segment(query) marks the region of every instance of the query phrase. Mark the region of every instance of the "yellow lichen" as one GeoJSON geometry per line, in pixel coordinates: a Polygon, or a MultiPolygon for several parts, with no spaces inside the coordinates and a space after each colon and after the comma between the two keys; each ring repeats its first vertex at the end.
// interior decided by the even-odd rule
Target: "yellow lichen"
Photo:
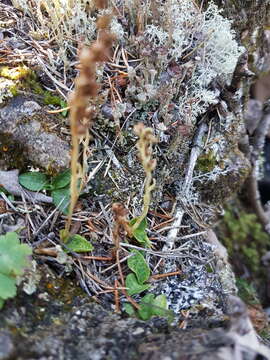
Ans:
{"type": "Polygon", "coordinates": [[[12,80],[19,80],[24,79],[29,76],[32,71],[27,67],[25,66],[20,66],[12,68],[4,66],[6,67],[0,67],[0,76],[12,80]]]}

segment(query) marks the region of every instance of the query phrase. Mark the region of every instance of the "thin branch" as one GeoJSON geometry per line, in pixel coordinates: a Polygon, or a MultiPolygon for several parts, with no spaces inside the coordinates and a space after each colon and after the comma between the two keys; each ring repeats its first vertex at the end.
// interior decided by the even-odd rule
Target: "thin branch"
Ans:
{"type": "Polygon", "coordinates": [[[199,127],[195,135],[188,165],[183,187],[183,190],[179,194],[177,198],[176,212],[174,216],[175,219],[172,225],[172,229],[168,232],[167,243],[164,247],[164,250],[172,249],[173,246],[177,237],[178,232],[181,225],[183,216],[185,212],[184,208],[179,204],[180,200],[185,201],[192,185],[193,181],[193,172],[198,158],[203,148],[202,144],[203,140],[203,136],[207,130],[207,124],[203,121],[199,126],[199,127]]]}

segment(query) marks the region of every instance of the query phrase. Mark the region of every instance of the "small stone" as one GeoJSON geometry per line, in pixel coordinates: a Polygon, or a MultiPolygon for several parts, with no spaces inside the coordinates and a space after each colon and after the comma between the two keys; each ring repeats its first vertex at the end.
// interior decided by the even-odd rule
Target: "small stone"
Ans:
{"type": "Polygon", "coordinates": [[[132,334],[135,335],[139,335],[144,333],[144,329],[140,327],[138,328],[136,328],[135,331],[134,330],[132,334]]]}
{"type": "Polygon", "coordinates": [[[15,350],[15,346],[11,336],[10,335],[7,331],[0,331],[0,360],[6,360],[10,359],[14,357],[15,350]]]}
{"type": "Polygon", "coordinates": [[[41,106],[39,104],[34,101],[26,101],[24,102],[24,106],[23,110],[26,115],[31,115],[35,113],[36,112],[41,109],[41,106]]]}

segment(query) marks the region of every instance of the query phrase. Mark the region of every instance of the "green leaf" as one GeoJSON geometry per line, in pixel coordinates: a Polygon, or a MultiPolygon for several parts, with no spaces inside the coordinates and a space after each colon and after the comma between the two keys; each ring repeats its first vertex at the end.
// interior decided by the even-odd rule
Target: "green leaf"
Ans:
{"type": "Polygon", "coordinates": [[[1,299],[5,300],[8,298],[14,297],[16,294],[16,279],[0,273],[0,293],[1,299]]]}
{"type": "Polygon", "coordinates": [[[0,192],[2,192],[7,195],[8,195],[8,191],[3,187],[0,185],[0,192]]]}
{"type": "Polygon", "coordinates": [[[168,309],[168,306],[166,297],[163,293],[162,295],[158,295],[153,301],[153,307],[152,309],[153,315],[164,317],[168,309]]]}
{"type": "Polygon", "coordinates": [[[4,300],[0,297],[0,310],[1,310],[4,304],[4,300]]]}
{"type": "Polygon", "coordinates": [[[165,317],[170,324],[174,319],[174,315],[173,311],[168,309],[167,301],[165,295],[159,295],[155,298],[154,294],[150,293],[144,296],[141,300],[140,305],[139,303],[140,308],[137,312],[132,305],[128,303],[125,303],[124,306],[125,311],[131,316],[136,316],[141,319],[145,321],[149,319],[154,316],[165,317]]]}
{"type": "Polygon", "coordinates": [[[155,298],[153,294],[147,294],[141,299],[140,306],[140,310],[138,310],[138,314],[141,319],[143,320],[147,320],[154,316],[164,317],[168,319],[169,322],[172,322],[174,318],[174,314],[172,310],[168,310],[167,300],[165,295],[159,295],[155,298]]]}
{"type": "Polygon", "coordinates": [[[153,315],[152,308],[152,304],[154,300],[154,294],[147,294],[141,299],[140,308],[138,311],[138,313],[139,317],[143,320],[146,320],[150,319],[153,315]]]}
{"type": "MultiPolygon", "coordinates": [[[[62,108],[66,108],[68,105],[66,104],[68,103],[62,100],[60,100],[60,105],[62,108]]],[[[65,110],[61,112],[61,114],[63,117],[67,117],[68,113],[68,110],[65,110]]]]}
{"type": "MultiPolygon", "coordinates": [[[[12,276],[23,275],[24,269],[30,266],[28,257],[32,252],[31,248],[25,244],[20,244],[17,233],[13,232],[10,232],[5,235],[0,236],[0,273],[8,276],[12,276]]],[[[0,295],[1,298],[1,292],[0,295]]]]}
{"type": "Polygon", "coordinates": [[[70,234],[69,236],[69,231],[65,229],[61,229],[59,232],[60,238],[61,241],[65,243],[68,241],[70,234]]]}
{"type": "Polygon", "coordinates": [[[71,188],[67,187],[66,188],[54,190],[52,192],[53,203],[57,206],[58,206],[61,211],[66,215],[68,214],[69,205],[70,201],[70,189],[71,188]]]}
{"type": "Polygon", "coordinates": [[[126,286],[128,289],[127,291],[128,295],[132,296],[133,295],[138,294],[150,288],[150,284],[139,284],[135,275],[136,274],[131,273],[127,275],[126,280],[126,286]]]}
{"type": "Polygon", "coordinates": [[[54,190],[64,188],[68,185],[70,184],[71,178],[71,173],[70,169],[67,170],[59,174],[55,177],[53,179],[51,184],[51,188],[54,190]]]}
{"type": "Polygon", "coordinates": [[[127,313],[128,315],[132,316],[136,315],[136,312],[133,306],[129,303],[124,303],[124,309],[127,313]]]}
{"type": "Polygon", "coordinates": [[[69,251],[78,252],[78,253],[83,252],[88,252],[93,250],[94,248],[92,244],[83,237],[77,234],[75,234],[70,237],[66,243],[66,245],[69,251]]]}
{"type": "MultiPolygon", "coordinates": [[[[147,235],[146,230],[147,226],[147,222],[146,218],[144,218],[139,225],[133,232],[133,235],[136,240],[144,246],[149,248],[151,247],[151,243],[147,235]]],[[[129,223],[130,226],[134,225],[137,220],[137,218],[133,218],[129,223]]]]}
{"type": "Polygon", "coordinates": [[[134,255],[129,258],[127,262],[129,269],[133,271],[136,275],[139,284],[142,284],[149,279],[150,275],[150,270],[142,254],[137,250],[133,250],[132,253],[136,254],[134,255]]]}
{"type": "Polygon", "coordinates": [[[46,187],[49,183],[49,181],[46,175],[38,172],[29,172],[19,175],[19,183],[24,187],[29,190],[34,191],[39,191],[43,189],[46,189],[46,187]]]}

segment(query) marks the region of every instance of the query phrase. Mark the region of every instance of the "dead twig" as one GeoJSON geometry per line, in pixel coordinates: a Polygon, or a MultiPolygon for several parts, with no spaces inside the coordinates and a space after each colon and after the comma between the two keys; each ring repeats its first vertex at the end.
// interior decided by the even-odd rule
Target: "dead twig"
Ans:
{"type": "Polygon", "coordinates": [[[119,294],[118,289],[117,289],[119,285],[118,286],[118,282],[119,281],[115,280],[115,288],[114,292],[115,302],[115,311],[116,313],[120,313],[120,305],[119,294]]]}
{"type": "Polygon", "coordinates": [[[151,280],[157,280],[165,278],[171,276],[179,275],[182,273],[180,272],[182,271],[178,270],[173,272],[161,274],[152,275],[150,279],[151,280]]]}
{"type": "Polygon", "coordinates": [[[195,135],[193,142],[193,146],[191,152],[186,174],[183,186],[183,190],[179,194],[177,198],[176,212],[174,216],[175,219],[172,225],[173,228],[169,231],[167,244],[164,246],[164,250],[167,249],[172,249],[173,246],[178,233],[178,231],[181,225],[183,216],[185,212],[184,207],[180,205],[180,200],[181,203],[185,202],[189,191],[193,182],[193,172],[198,158],[200,154],[203,147],[202,144],[203,140],[203,136],[207,130],[207,124],[203,121],[199,126],[195,135]]]}

